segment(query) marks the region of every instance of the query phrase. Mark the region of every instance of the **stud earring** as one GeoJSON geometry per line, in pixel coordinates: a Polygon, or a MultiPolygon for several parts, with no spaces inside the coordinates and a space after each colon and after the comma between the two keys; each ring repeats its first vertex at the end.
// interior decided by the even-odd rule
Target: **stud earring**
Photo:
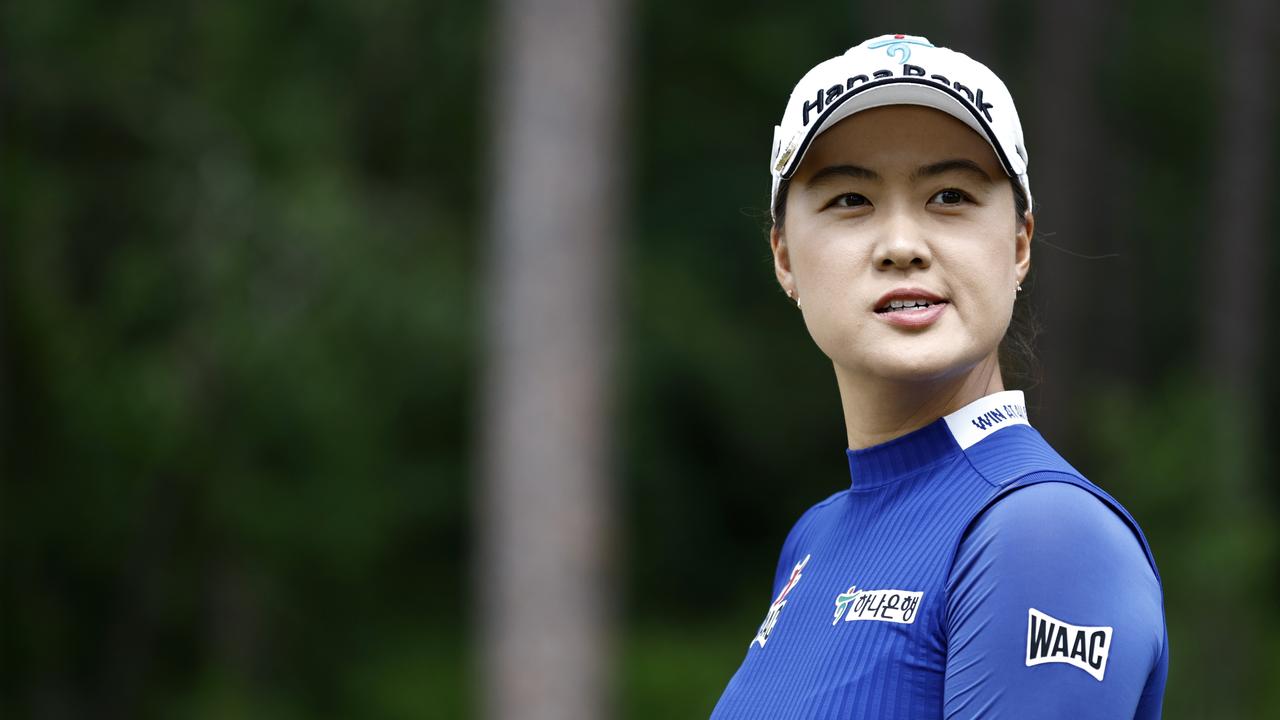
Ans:
{"type": "Polygon", "coordinates": [[[788,289],[787,293],[789,298],[793,299],[796,303],[797,308],[801,308],[800,302],[796,296],[794,289],[788,289]]]}

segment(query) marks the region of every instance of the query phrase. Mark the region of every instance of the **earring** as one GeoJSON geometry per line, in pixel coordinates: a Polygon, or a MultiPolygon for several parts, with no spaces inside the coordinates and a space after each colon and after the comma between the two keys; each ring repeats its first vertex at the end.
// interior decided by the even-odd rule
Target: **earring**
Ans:
{"type": "Polygon", "coordinates": [[[1017,297],[1018,293],[1022,291],[1023,289],[1022,287],[1019,283],[1016,287],[1015,293],[1015,297],[1017,297]]]}
{"type": "Polygon", "coordinates": [[[794,289],[788,289],[787,293],[789,298],[793,299],[796,303],[797,308],[801,308],[800,302],[796,296],[794,289]]]}

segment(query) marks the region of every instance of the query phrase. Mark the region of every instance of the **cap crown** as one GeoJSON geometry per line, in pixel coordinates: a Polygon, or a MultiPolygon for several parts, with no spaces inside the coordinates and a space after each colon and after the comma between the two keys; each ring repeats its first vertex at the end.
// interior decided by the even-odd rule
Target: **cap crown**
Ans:
{"type": "Polygon", "coordinates": [[[933,45],[924,37],[890,33],[869,39],[838,56],[821,62],[806,73],[792,91],[781,124],[775,127],[770,169],[773,181],[770,208],[774,209],[781,180],[792,176],[817,136],[851,114],[869,108],[895,104],[915,104],[937,108],[958,118],[989,142],[1006,173],[1018,179],[1030,201],[1028,161],[1020,120],[1008,89],[990,69],[962,53],[933,45]]]}

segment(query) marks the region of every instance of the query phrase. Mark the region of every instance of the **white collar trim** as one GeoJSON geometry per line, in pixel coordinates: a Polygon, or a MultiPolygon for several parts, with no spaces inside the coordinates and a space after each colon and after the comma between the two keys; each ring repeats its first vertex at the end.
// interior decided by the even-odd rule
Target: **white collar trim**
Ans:
{"type": "Polygon", "coordinates": [[[1017,424],[1029,425],[1023,391],[1019,390],[1005,390],[980,398],[944,417],[950,431],[962,450],[967,449],[991,434],[1005,427],[1017,424]]]}

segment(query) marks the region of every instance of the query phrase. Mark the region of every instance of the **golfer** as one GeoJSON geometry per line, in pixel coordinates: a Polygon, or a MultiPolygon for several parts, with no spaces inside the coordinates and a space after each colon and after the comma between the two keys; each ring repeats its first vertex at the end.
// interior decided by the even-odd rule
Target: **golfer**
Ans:
{"type": "Polygon", "coordinates": [[[1031,263],[1034,224],[1027,152],[1017,112],[1005,84],[983,64],[917,36],[885,34],[815,66],[796,85],[774,137],[771,249],[778,283],[796,305],[815,344],[832,361],[845,419],[850,486],[804,512],[784,541],[768,608],[712,715],[718,720],[800,718],[875,719],[984,718],[1081,720],[1160,717],[1169,653],[1160,576],[1142,530],[1122,505],[1064,460],[1035,429],[1021,391],[1005,387],[998,355],[1031,263]]]}

